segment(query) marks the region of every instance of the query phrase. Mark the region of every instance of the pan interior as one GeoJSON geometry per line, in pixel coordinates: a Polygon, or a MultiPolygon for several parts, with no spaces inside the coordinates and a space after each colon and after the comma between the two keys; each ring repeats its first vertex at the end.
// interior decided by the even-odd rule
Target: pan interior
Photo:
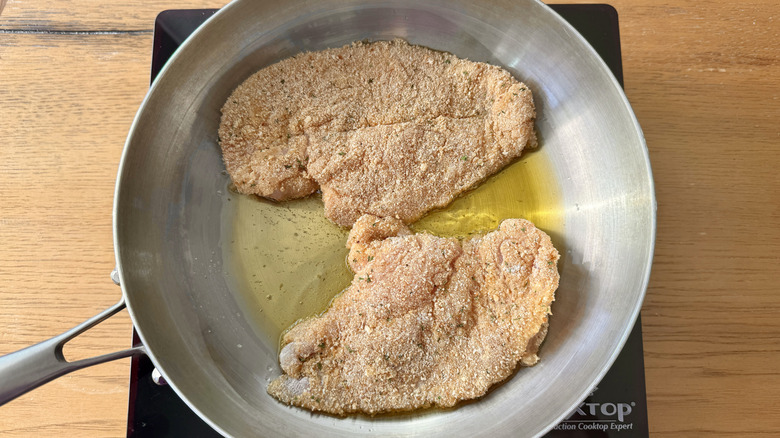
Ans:
{"type": "MultiPolygon", "coordinates": [[[[546,7],[534,1],[488,2],[426,2],[399,1],[368,4],[333,0],[314,3],[239,1],[227,6],[184,44],[155,82],[133,125],[122,160],[115,204],[115,243],[123,288],[133,319],[155,363],[175,389],[204,419],[223,433],[238,436],[363,435],[367,432],[398,436],[448,436],[456,429],[472,435],[504,433],[538,435],[553,425],[579,402],[607,369],[632,326],[644,295],[652,253],[655,219],[653,187],[643,139],[624,96],[602,62],[581,38],[546,7]],[[384,40],[398,37],[462,57],[503,66],[531,87],[537,104],[541,149],[520,159],[531,161],[531,169],[513,176],[515,183],[550,191],[525,199],[529,218],[551,234],[561,253],[561,281],[550,329],[538,366],[522,370],[483,399],[452,410],[390,416],[336,418],[282,406],[264,392],[268,381],[280,373],[277,360],[279,333],[294,318],[319,310],[351,277],[343,262],[346,232],[324,220],[318,198],[277,204],[231,193],[215,136],[223,102],[234,88],[257,69],[302,51],[341,46],[357,40],[384,40]],[[303,252],[322,263],[278,264],[303,252]]],[[[441,233],[442,218],[421,220],[417,227],[441,233]]],[[[505,206],[512,199],[498,199],[492,204],[505,206]]],[[[465,226],[462,220],[449,221],[457,226],[465,226]]]]}

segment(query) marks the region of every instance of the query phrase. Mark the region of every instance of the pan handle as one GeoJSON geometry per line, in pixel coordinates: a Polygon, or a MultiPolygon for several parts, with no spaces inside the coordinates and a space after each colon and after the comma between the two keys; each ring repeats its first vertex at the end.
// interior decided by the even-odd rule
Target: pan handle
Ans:
{"type": "Polygon", "coordinates": [[[0,406],[29,391],[59,377],[79,369],[145,352],[144,347],[140,346],[91,358],[70,362],[65,359],[62,351],[65,343],[125,308],[125,303],[123,298],[116,304],[68,331],[45,341],[12,353],[0,357],[0,406]]]}

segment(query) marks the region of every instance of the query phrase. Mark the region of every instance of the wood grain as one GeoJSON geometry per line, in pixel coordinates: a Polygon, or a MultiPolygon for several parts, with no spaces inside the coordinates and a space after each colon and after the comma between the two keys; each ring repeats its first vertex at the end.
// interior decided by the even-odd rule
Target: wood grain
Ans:
{"type": "MultiPolygon", "coordinates": [[[[0,150],[0,354],[8,353],[62,332],[118,301],[122,293],[108,278],[114,264],[111,217],[116,172],[126,134],[148,87],[154,17],[162,9],[220,7],[224,2],[167,2],[130,4],[121,2],[20,2],[9,0],[0,16],[0,150]]],[[[121,360],[73,373],[48,384],[0,408],[0,436],[19,437],[42,436],[125,436],[128,402],[129,360],[121,360]]],[[[66,346],[65,353],[69,359],[91,356],[128,347],[131,340],[131,321],[124,311],[66,346]]]]}
{"type": "Polygon", "coordinates": [[[650,426],[653,436],[778,436],[780,432],[780,344],[780,297],[777,292],[780,243],[780,181],[776,172],[780,142],[780,28],[780,8],[776,2],[689,2],[663,3],[615,2],[621,14],[626,91],[646,135],[655,180],[658,203],[658,236],[651,281],[643,312],[650,426]]]}
{"type": "MultiPolygon", "coordinates": [[[[644,130],[655,177],[658,202],[658,235],[652,276],[643,313],[650,425],[652,436],[780,436],[780,299],[778,267],[780,260],[780,60],[780,4],[775,1],[684,1],[613,0],[620,17],[626,92],[644,130]]],[[[111,229],[111,209],[117,166],[126,133],[147,88],[154,17],[163,9],[221,7],[225,2],[172,0],[135,2],[75,0],[52,2],[0,0],[0,295],[0,354],[10,352],[68,329],[118,300],[121,292],[107,277],[114,265],[111,229]]],[[[55,381],[0,408],[0,436],[121,436],[125,435],[129,362],[124,360],[80,371],[55,381]]],[[[66,350],[69,357],[84,357],[129,346],[131,322],[124,312],[97,327],[66,350]]]]}

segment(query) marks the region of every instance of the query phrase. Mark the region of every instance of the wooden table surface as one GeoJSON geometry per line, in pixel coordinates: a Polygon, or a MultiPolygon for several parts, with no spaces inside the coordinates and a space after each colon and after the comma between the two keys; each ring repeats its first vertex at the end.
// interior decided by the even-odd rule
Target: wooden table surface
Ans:
{"type": "MultiPolygon", "coordinates": [[[[730,1],[680,1],[614,0],[611,4],[619,10],[626,92],[646,135],[658,198],[658,234],[652,276],[643,310],[644,338],[650,428],[652,436],[780,436],[780,152],[780,3],[775,0],[730,1]]],[[[115,176],[125,136],[148,86],[153,21],[163,9],[221,7],[225,1],[193,0],[144,0],[139,2],[78,0],[44,1],[0,0],[0,354],[11,352],[64,331],[119,300],[121,291],[108,278],[114,265],[111,220],[115,176]]],[[[0,436],[124,436],[126,428],[129,359],[74,372],[0,408],[0,436]]],[[[66,347],[66,357],[79,358],[109,352],[130,344],[131,321],[124,311],[66,347]]]]}

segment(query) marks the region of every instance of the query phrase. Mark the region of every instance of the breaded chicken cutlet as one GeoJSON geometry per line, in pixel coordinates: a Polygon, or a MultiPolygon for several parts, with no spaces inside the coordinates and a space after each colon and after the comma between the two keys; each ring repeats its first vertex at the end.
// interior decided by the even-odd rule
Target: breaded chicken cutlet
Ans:
{"type": "Polygon", "coordinates": [[[546,333],[548,317],[559,279],[557,268],[558,254],[547,235],[523,219],[506,219],[495,232],[463,241],[424,234],[412,234],[400,220],[364,215],[356,222],[349,235],[349,262],[355,273],[351,286],[334,299],[326,313],[299,322],[284,335],[280,361],[284,374],[269,384],[268,392],[282,402],[309,409],[341,415],[357,412],[372,414],[393,411],[403,411],[432,406],[449,407],[460,401],[482,396],[493,385],[504,380],[521,364],[531,366],[538,360],[537,350],[546,333]]]}
{"type": "Polygon", "coordinates": [[[537,145],[533,127],[535,112],[531,91],[504,69],[396,40],[391,42],[357,43],[340,48],[300,54],[264,68],[247,79],[229,97],[223,107],[219,135],[225,165],[238,191],[277,200],[300,198],[321,189],[327,217],[341,226],[350,226],[363,214],[392,217],[411,223],[433,208],[441,207],[519,157],[524,148],[537,145]]]}

